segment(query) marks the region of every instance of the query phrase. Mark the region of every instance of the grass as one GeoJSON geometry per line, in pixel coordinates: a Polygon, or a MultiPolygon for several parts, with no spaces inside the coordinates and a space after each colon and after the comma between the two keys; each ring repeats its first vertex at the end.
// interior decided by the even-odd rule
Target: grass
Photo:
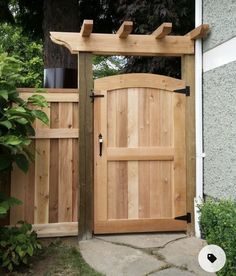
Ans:
{"type": "Polygon", "coordinates": [[[79,275],[84,276],[98,276],[102,275],[93,269],[85,262],[80,253],[77,247],[66,244],[60,239],[58,239],[45,246],[44,245],[42,250],[33,258],[31,263],[29,267],[25,268],[21,268],[20,271],[9,274],[7,275],[22,276],[29,276],[34,275],[41,276],[75,276],[79,275]]]}

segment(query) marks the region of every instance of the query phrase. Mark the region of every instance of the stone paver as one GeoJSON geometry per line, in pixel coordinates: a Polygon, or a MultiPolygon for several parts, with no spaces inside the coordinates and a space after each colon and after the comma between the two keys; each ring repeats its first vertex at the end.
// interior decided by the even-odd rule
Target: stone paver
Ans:
{"type": "Polygon", "coordinates": [[[178,240],[165,246],[165,248],[158,250],[157,253],[160,254],[165,257],[165,261],[171,264],[175,265],[179,267],[184,267],[193,272],[197,275],[202,275],[200,276],[209,275],[213,275],[212,273],[208,273],[203,271],[199,265],[198,260],[198,254],[201,249],[206,245],[205,241],[198,239],[194,237],[189,237],[185,239],[178,240]]]}
{"type": "Polygon", "coordinates": [[[138,248],[147,248],[158,247],[162,247],[169,242],[178,239],[186,237],[187,236],[183,233],[174,233],[166,234],[163,233],[159,234],[138,234],[118,235],[104,235],[97,237],[100,239],[111,242],[129,245],[138,248]]]}
{"type": "Polygon", "coordinates": [[[108,276],[142,276],[149,275],[186,276],[197,275],[202,276],[215,274],[204,272],[200,267],[198,263],[198,254],[202,247],[206,245],[205,241],[192,237],[188,237],[181,233],[179,234],[144,234],[122,235],[109,235],[98,236],[91,240],[79,242],[80,251],[86,262],[96,270],[108,276]]]}
{"type": "Polygon", "coordinates": [[[153,276],[180,276],[178,275],[183,276],[191,276],[196,275],[192,273],[184,270],[181,270],[177,268],[167,268],[169,269],[165,269],[161,271],[155,272],[148,275],[153,276]]]}
{"type": "Polygon", "coordinates": [[[146,254],[139,250],[124,246],[117,245],[96,239],[86,241],[82,241],[79,245],[81,253],[86,262],[96,270],[108,276],[121,276],[125,275],[136,276],[142,276],[159,269],[166,264],[165,263],[156,259],[155,257],[146,254]]]}

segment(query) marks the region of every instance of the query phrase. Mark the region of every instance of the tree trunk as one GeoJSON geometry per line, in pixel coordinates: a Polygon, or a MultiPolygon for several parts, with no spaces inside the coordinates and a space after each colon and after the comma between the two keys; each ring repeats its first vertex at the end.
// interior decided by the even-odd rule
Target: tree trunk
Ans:
{"type": "Polygon", "coordinates": [[[44,44],[44,66],[46,74],[45,77],[46,82],[44,87],[64,87],[68,88],[77,87],[77,59],[76,55],[72,55],[66,48],[58,45],[54,43],[50,40],[50,36],[49,31],[79,32],[79,23],[78,0],[45,0],[43,9],[44,17],[43,22],[44,44]]]}

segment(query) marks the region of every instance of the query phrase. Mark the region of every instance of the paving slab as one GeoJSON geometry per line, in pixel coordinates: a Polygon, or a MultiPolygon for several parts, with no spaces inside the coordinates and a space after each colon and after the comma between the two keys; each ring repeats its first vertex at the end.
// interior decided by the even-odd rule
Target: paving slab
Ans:
{"type": "Polygon", "coordinates": [[[169,268],[167,269],[166,269],[159,271],[149,274],[151,276],[191,276],[196,275],[194,272],[194,274],[190,272],[183,270],[177,269],[179,268],[169,268]]]}
{"type": "Polygon", "coordinates": [[[176,266],[186,268],[197,275],[205,276],[206,275],[216,275],[214,274],[205,272],[200,266],[198,262],[198,255],[200,250],[206,245],[207,245],[205,241],[194,237],[190,237],[183,239],[172,242],[165,246],[166,247],[157,251],[157,252],[153,251],[153,253],[161,254],[169,264],[172,264],[176,266]]]}
{"type": "Polygon", "coordinates": [[[110,242],[128,245],[137,248],[145,248],[162,247],[168,243],[174,240],[179,239],[186,237],[186,234],[182,233],[168,233],[170,234],[162,233],[159,233],[155,234],[135,234],[115,235],[99,235],[98,238],[99,239],[110,242]]]}
{"type": "Polygon", "coordinates": [[[88,264],[96,270],[108,276],[121,276],[125,275],[134,276],[142,276],[148,274],[161,268],[166,265],[164,262],[158,260],[153,256],[146,254],[140,250],[124,246],[117,245],[97,239],[96,238],[91,240],[86,241],[82,241],[79,243],[80,251],[83,257],[88,264]]]}

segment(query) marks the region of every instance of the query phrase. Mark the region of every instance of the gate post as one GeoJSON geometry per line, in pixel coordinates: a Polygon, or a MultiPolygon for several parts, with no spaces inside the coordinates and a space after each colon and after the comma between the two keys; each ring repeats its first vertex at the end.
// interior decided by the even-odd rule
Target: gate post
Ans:
{"type": "Polygon", "coordinates": [[[93,109],[93,105],[89,96],[93,87],[92,58],[92,54],[79,52],[78,57],[78,76],[79,98],[79,169],[79,187],[78,191],[79,203],[79,218],[78,229],[79,233],[78,236],[79,240],[84,240],[92,238],[93,222],[93,195],[94,173],[94,157],[93,136],[94,130],[93,109]]]}
{"type": "Polygon", "coordinates": [[[195,151],[196,153],[195,134],[195,55],[184,55],[181,59],[181,72],[182,78],[186,83],[186,85],[190,86],[190,96],[186,98],[186,128],[185,132],[186,142],[186,172],[187,196],[186,200],[187,200],[186,204],[187,212],[191,214],[191,219],[192,217],[191,223],[187,224],[187,231],[189,235],[194,235],[194,202],[196,187],[196,157],[195,151]]]}

